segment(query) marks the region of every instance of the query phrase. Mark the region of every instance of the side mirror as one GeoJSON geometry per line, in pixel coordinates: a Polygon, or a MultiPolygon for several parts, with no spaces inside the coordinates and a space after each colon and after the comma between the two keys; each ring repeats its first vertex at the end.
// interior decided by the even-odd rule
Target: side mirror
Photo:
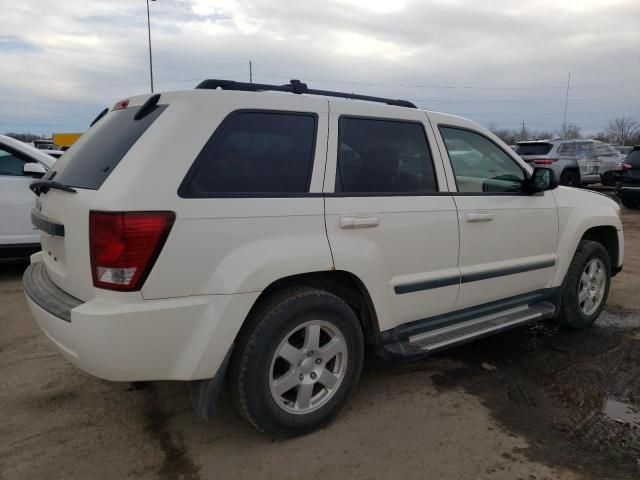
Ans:
{"type": "Polygon", "coordinates": [[[25,176],[37,178],[41,178],[46,174],[47,170],[42,164],[34,162],[35,163],[25,163],[23,168],[23,172],[25,176]]]}
{"type": "Polygon", "coordinates": [[[558,187],[558,182],[555,173],[552,169],[544,167],[535,167],[533,172],[527,183],[527,189],[530,194],[552,190],[558,187]]]}

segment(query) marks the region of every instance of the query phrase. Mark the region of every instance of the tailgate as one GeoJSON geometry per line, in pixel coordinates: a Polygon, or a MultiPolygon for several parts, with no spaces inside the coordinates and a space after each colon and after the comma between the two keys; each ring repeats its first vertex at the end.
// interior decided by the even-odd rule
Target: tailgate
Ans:
{"type": "Polygon", "coordinates": [[[88,301],[94,297],[94,290],[90,267],[89,244],[89,213],[93,199],[97,192],[92,190],[77,189],[76,193],[71,193],[53,190],[41,194],[36,203],[36,211],[41,221],[36,225],[41,231],[42,256],[50,278],[56,285],[69,294],[81,300],[88,301]],[[45,221],[54,227],[46,229],[45,221]]]}

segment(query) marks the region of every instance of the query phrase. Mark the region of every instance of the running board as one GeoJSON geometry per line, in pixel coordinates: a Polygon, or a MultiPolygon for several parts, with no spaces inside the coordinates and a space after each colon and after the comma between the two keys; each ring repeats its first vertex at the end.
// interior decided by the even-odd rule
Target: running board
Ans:
{"type": "Polygon", "coordinates": [[[553,302],[544,301],[531,305],[524,305],[492,314],[421,333],[416,334],[404,340],[387,344],[381,346],[383,352],[389,355],[405,357],[422,356],[454,345],[463,343],[524,324],[552,317],[556,311],[553,302]]]}

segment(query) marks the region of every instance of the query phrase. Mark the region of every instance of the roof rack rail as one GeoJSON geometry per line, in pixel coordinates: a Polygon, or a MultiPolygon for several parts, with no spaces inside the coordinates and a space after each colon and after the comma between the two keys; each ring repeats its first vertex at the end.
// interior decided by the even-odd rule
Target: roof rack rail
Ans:
{"type": "Polygon", "coordinates": [[[289,84],[283,85],[275,85],[239,82],[228,80],[212,79],[208,79],[203,81],[194,88],[199,89],[215,89],[219,88],[224,90],[245,91],[259,92],[260,91],[277,91],[288,92],[296,94],[305,94],[327,96],[350,99],[370,101],[411,108],[417,108],[415,104],[405,100],[378,97],[340,92],[323,90],[309,89],[306,83],[303,83],[299,80],[292,79],[289,84]]]}

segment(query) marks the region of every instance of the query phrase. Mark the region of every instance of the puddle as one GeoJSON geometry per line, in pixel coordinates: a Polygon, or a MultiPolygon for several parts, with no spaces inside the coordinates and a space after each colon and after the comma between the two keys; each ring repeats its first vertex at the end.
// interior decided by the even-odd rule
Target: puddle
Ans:
{"type": "Polygon", "coordinates": [[[611,419],[621,424],[627,424],[640,429],[640,413],[630,405],[613,399],[607,399],[604,403],[602,410],[602,413],[611,419]]]}

